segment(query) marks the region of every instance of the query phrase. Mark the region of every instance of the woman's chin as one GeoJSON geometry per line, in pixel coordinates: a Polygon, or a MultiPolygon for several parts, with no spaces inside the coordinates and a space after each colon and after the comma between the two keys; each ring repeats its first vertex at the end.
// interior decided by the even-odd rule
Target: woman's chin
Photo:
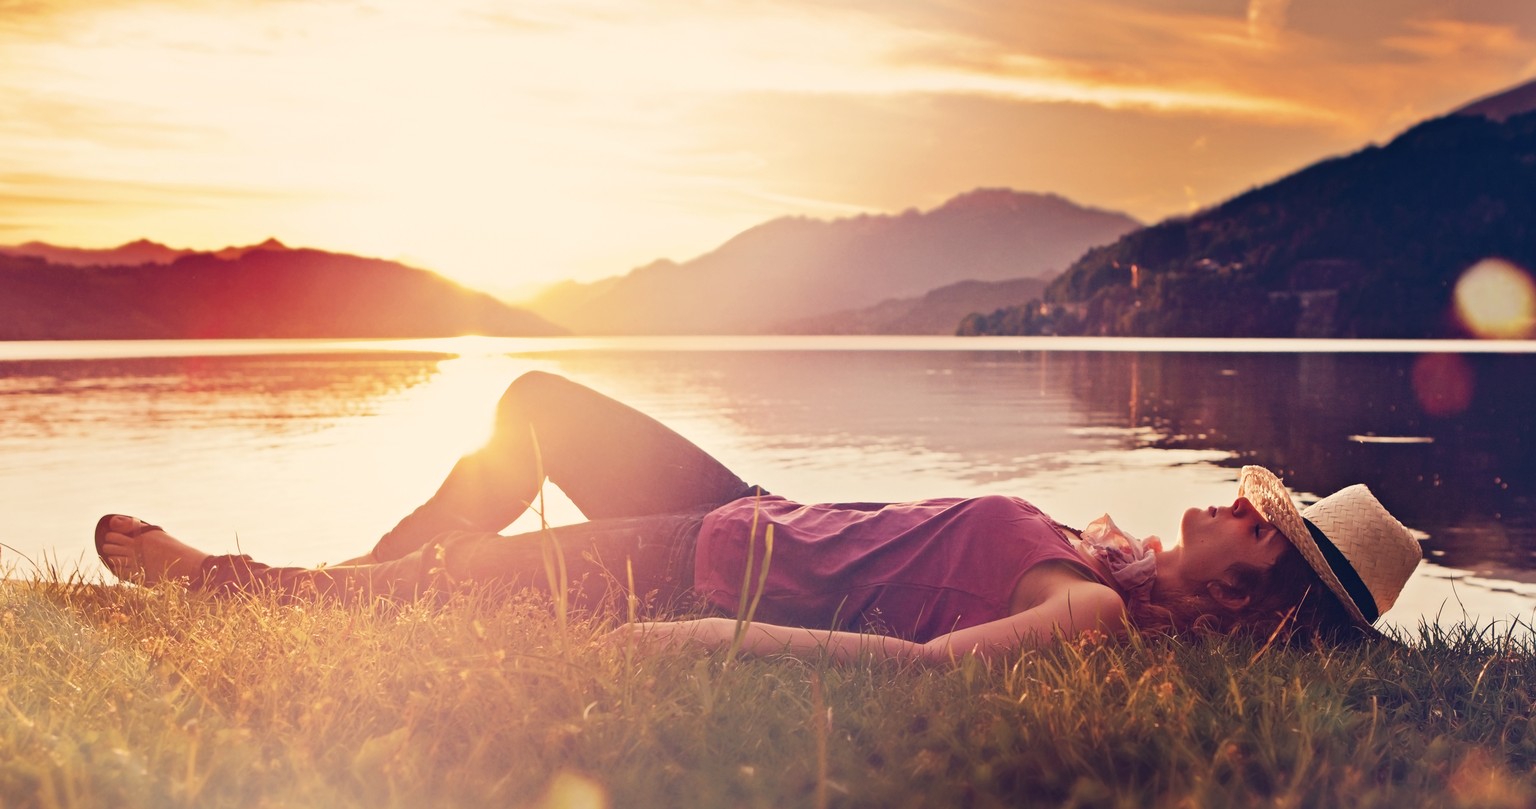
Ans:
{"type": "Polygon", "coordinates": [[[1186,544],[1186,539],[1191,533],[1190,528],[1201,519],[1208,516],[1207,511],[1198,507],[1191,507],[1184,512],[1180,522],[1176,541],[1179,546],[1186,544]]]}

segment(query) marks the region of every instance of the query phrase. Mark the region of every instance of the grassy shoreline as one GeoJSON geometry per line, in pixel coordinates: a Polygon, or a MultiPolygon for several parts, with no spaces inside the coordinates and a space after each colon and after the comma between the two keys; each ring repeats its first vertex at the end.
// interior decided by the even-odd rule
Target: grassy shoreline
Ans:
{"type": "Polygon", "coordinates": [[[145,589],[40,581],[0,586],[0,805],[9,807],[486,806],[1321,806],[1524,806],[1536,801],[1536,656],[1527,634],[1487,627],[1425,628],[1406,645],[1385,642],[1344,649],[1262,649],[1248,641],[1135,639],[1130,644],[1073,643],[988,665],[970,659],[939,667],[766,658],[731,661],[689,650],[653,651],[599,640],[605,627],[577,621],[562,635],[547,607],[472,591],[443,606],[285,605],[261,598],[214,602],[172,586],[145,589]]]}

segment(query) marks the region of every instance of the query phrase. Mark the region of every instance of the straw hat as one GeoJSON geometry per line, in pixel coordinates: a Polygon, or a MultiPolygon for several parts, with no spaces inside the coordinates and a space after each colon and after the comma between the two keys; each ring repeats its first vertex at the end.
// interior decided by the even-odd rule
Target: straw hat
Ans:
{"type": "Polygon", "coordinates": [[[1288,538],[1356,622],[1367,627],[1393,606],[1402,588],[1421,558],[1421,549],[1406,527],[1389,513],[1364,484],[1351,485],[1299,511],[1277,476],[1260,466],[1244,466],[1239,476],[1239,493],[1288,538]]]}

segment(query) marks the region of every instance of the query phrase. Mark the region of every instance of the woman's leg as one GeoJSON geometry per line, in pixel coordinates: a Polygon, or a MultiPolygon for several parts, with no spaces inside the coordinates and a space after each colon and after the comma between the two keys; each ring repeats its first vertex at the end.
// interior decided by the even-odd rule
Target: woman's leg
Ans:
{"type": "Polygon", "coordinates": [[[546,478],[556,484],[590,520],[680,512],[700,505],[719,505],[752,492],[741,479],[687,439],[641,412],[581,385],[552,374],[533,372],[520,376],[509,387],[498,405],[494,434],[485,447],[460,459],[433,497],[382,537],[369,556],[354,561],[387,561],[401,558],[447,531],[496,532],[512,522],[530,506],[546,478]]]}
{"type": "Polygon", "coordinates": [[[696,509],[691,512],[602,520],[510,537],[461,531],[443,534],[397,559],[380,563],[322,568],[277,568],[258,563],[245,556],[206,556],[158,531],[141,541],[166,546],[158,555],[176,554],[181,572],[198,589],[228,593],[274,591],[300,599],[316,597],[412,600],[428,592],[445,593],[464,583],[501,585],[513,590],[529,588],[549,595],[556,549],[562,558],[570,609],[586,613],[607,612],[624,615],[629,595],[635,596],[637,610],[651,617],[683,603],[693,583],[693,548],[705,510],[696,509]]]}

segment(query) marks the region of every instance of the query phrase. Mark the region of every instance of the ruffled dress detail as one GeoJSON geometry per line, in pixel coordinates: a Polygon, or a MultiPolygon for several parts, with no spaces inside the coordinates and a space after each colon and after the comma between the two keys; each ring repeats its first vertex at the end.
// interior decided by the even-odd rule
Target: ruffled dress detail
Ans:
{"type": "Polygon", "coordinates": [[[1150,604],[1157,568],[1157,551],[1162,550],[1162,542],[1157,536],[1151,536],[1141,539],[1127,533],[1118,527],[1109,515],[1105,514],[1091,522],[1080,534],[1079,547],[1105,566],[1133,614],[1138,613],[1150,604]]]}

